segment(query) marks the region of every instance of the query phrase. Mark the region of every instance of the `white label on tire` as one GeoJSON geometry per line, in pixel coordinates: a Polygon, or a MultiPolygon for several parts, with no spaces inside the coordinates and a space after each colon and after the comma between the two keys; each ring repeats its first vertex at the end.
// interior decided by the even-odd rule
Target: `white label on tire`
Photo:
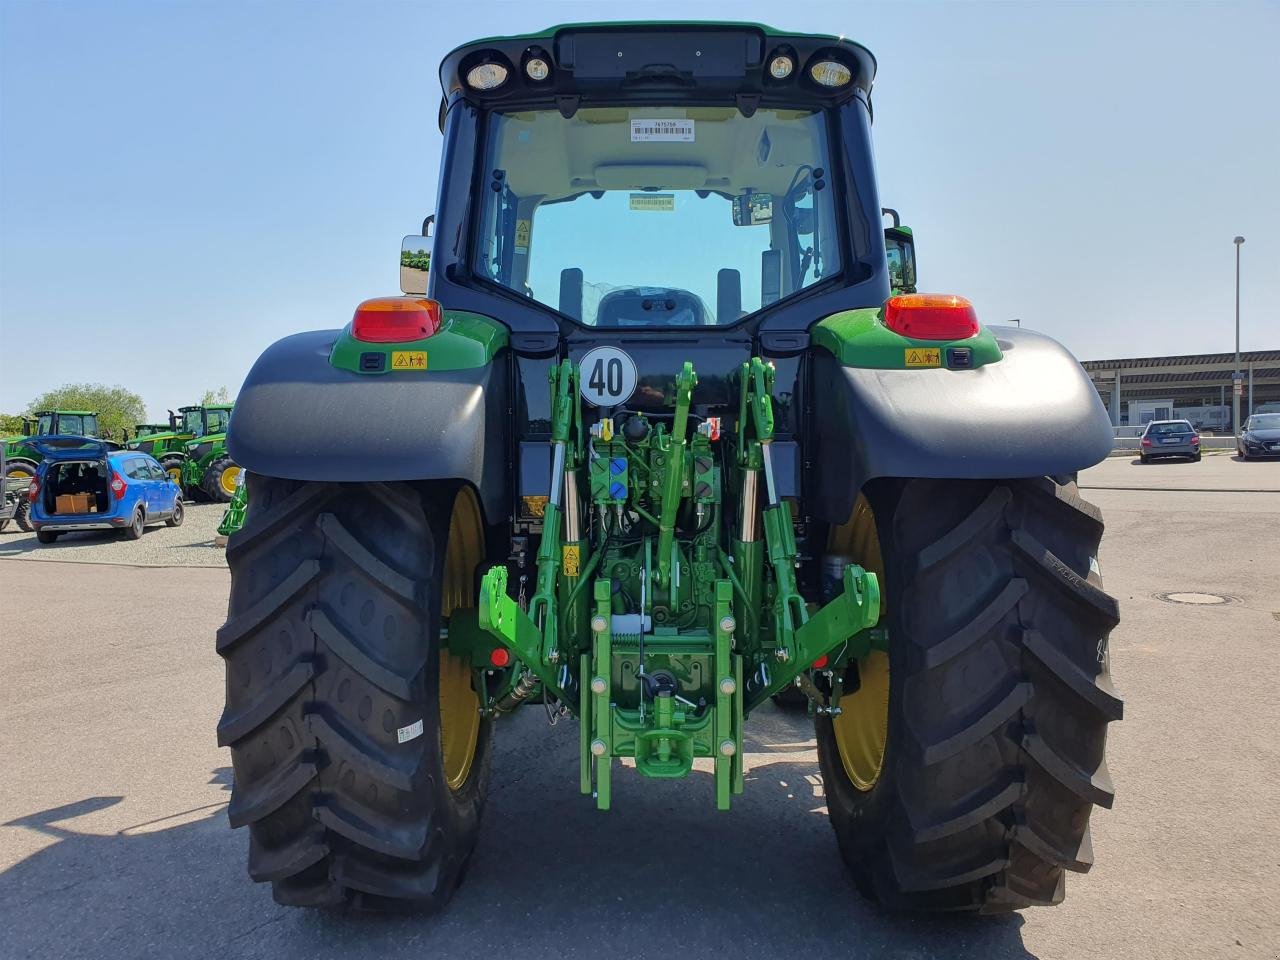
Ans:
{"type": "Polygon", "coordinates": [[[636,387],[638,378],[636,363],[624,350],[609,346],[601,346],[590,350],[582,359],[579,365],[580,392],[583,399],[597,407],[617,406],[630,398],[636,387]]]}
{"type": "Polygon", "coordinates": [[[410,741],[422,735],[423,731],[423,721],[420,719],[413,724],[397,729],[398,743],[404,743],[410,741]]]}

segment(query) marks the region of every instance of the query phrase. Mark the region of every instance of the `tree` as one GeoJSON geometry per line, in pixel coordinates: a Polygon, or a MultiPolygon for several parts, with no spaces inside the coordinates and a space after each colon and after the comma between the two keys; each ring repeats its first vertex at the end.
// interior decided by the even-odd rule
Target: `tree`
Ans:
{"type": "Polygon", "coordinates": [[[89,383],[65,384],[40,396],[31,401],[29,409],[33,411],[56,410],[84,410],[98,413],[99,434],[121,440],[126,430],[132,432],[136,423],[145,422],[145,404],[140,396],[119,385],[113,386],[89,383]]]}
{"type": "Polygon", "coordinates": [[[199,404],[203,406],[214,404],[227,404],[233,402],[228,389],[225,385],[216,390],[210,389],[205,390],[200,399],[199,404]]]}
{"type": "Polygon", "coordinates": [[[4,414],[0,413],[0,436],[6,436],[19,435],[23,433],[23,417],[19,415],[4,414]]]}

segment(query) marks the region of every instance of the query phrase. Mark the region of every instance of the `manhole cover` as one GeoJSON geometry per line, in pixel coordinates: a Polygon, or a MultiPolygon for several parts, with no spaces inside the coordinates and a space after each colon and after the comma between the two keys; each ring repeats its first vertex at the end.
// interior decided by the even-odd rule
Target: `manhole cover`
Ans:
{"type": "Polygon", "coordinates": [[[1230,603],[1232,598],[1226,596],[1199,592],[1172,592],[1157,594],[1158,599],[1174,603],[1197,605],[1217,605],[1230,603]]]}

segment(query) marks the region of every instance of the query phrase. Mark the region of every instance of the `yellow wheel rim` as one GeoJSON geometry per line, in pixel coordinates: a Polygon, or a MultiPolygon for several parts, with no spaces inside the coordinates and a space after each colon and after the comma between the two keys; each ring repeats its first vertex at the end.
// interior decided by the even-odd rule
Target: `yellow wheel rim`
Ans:
{"type": "MultiPolygon", "coordinates": [[[[863,792],[871,790],[879,779],[883,766],[888,733],[888,714],[890,687],[889,658],[884,651],[872,651],[858,662],[860,685],[856,692],[844,694],[839,703],[842,712],[833,720],[834,736],[844,770],[855,788],[863,792]]],[[[873,513],[865,498],[860,494],[849,522],[832,529],[828,544],[832,552],[849,556],[879,578],[882,598],[887,594],[884,578],[884,567],[873,513]]],[[[882,623],[886,612],[882,599],[881,617],[882,623]]]]}
{"type": "MultiPolygon", "coordinates": [[[[479,699],[474,689],[469,659],[455,656],[445,647],[440,652],[439,681],[439,700],[441,751],[445,778],[450,790],[459,791],[467,781],[475,756],[480,726],[479,699]]],[[[443,574],[441,601],[441,619],[449,617],[454,610],[474,608],[474,571],[483,558],[483,532],[478,504],[471,488],[463,488],[456,497],[450,522],[443,574]]]]}
{"type": "Polygon", "coordinates": [[[240,473],[240,467],[233,465],[224,469],[219,478],[219,483],[223,491],[229,495],[234,495],[236,488],[236,480],[240,473]]]}
{"type": "Polygon", "coordinates": [[[7,478],[12,479],[16,479],[29,480],[32,476],[32,474],[24,469],[20,468],[16,468],[7,473],[7,478]]]}

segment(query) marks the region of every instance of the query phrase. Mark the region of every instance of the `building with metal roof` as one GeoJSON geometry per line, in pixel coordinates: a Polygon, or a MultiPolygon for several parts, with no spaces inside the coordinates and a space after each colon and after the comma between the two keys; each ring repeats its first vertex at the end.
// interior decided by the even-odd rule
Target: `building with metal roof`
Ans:
{"type": "MultiPolygon", "coordinates": [[[[1109,412],[1114,425],[1140,425],[1154,419],[1186,418],[1205,429],[1230,430],[1235,353],[1218,353],[1179,356],[1092,360],[1083,363],[1109,412]]],[[[1280,350],[1244,351],[1240,355],[1241,387],[1241,418],[1265,404],[1280,404],[1280,350]]]]}

